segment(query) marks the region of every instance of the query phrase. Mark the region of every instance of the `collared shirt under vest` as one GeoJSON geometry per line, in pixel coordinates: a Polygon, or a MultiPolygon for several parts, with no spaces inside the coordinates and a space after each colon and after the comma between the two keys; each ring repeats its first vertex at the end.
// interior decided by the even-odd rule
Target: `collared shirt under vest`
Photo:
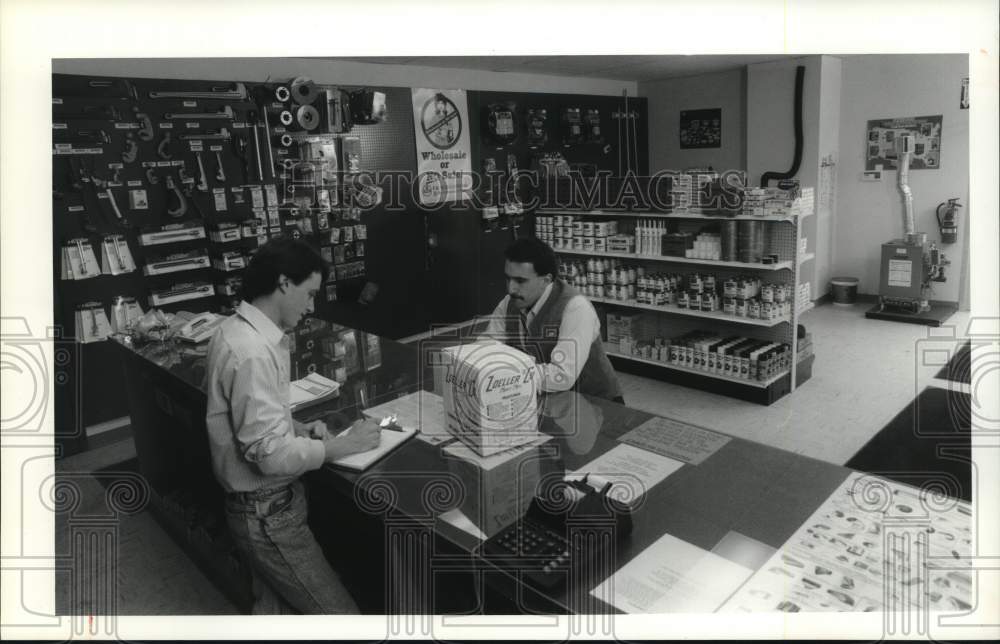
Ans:
{"type": "Polygon", "coordinates": [[[548,286],[531,310],[522,314],[507,295],[496,307],[485,334],[525,352],[535,358],[540,365],[542,390],[549,392],[572,390],[611,400],[621,396],[616,374],[608,359],[600,337],[600,322],[590,302],[571,286],[558,279],[548,286]]]}

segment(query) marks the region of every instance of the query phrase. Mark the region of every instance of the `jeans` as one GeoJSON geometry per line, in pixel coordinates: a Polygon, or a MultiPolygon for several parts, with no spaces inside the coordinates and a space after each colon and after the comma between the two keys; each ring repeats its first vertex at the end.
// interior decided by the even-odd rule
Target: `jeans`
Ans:
{"type": "Polygon", "coordinates": [[[307,506],[304,487],[300,480],[286,486],[249,492],[231,493],[226,496],[226,518],[232,536],[241,554],[249,563],[253,574],[254,614],[276,614],[296,612],[304,614],[356,614],[360,612],[355,602],[327,561],[307,524],[307,506]]]}

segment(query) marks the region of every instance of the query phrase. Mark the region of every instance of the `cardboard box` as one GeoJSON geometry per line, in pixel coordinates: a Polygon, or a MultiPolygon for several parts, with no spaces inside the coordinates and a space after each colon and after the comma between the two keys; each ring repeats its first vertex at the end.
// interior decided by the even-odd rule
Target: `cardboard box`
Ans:
{"type": "Polygon", "coordinates": [[[487,537],[491,537],[515,521],[527,511],[542,476],[542,445],[552,437],[542,435],[533,441],[490,456],[482,456],[465,444],[453,443],[442,450],[450,472],[458,476],[465,489],[464,498],[459,508],[487,537]]]}
{"type": "Polygon", "coordinates": [[[607,318],[607,341],[611,343],[617,343],[623,338],[638,338],[639,332],[639,325],[642,314],[630,314],[608,313],[607,318]]]}
{"type": "Polygon", "coordinates": [[[482,456],[488,456],[534,440],[538,437],[537,422],[537,389],[535,361],[528,355],[504,344],[493,342],[479,342],[444,348],[435,364],[435,380],[441,385],[448,432],[482,456]]]}

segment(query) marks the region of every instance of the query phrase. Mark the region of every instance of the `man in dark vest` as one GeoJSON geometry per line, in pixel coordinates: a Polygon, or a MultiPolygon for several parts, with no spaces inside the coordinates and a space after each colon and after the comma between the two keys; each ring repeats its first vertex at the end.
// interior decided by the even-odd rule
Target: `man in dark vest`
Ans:
{"type": "Polygon", "coordinates": [[[505,271],[508,295],[502,299],[492,314],[485,335],[525,352],[535,358],[539,365],[540,389],[546,393],[569,390],[622,403],[623,399],[616,375],[604,350],[600,335],[600,321],[591,303],[571,286],[557,277],[557,261],[554,253],[548,245],[536,238],[523,238],[515,241],[505,251],[505,271]]]}

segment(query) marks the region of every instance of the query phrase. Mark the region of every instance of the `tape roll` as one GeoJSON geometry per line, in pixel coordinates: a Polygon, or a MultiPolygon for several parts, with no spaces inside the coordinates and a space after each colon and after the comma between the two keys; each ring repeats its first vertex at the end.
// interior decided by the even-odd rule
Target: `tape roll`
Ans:
{"type": "Polygon", "coordinates": [[[296,77],[291,84],[291,94],[296,103],[303,105],[311,104],[317,98],[319,91],[315,83],[310,79],[306,77],[296,77]]]}
{"type": "Polygon", "coordinates": [[[284,110],[279,113],[278,119],[281,124],[285,126],[289,126],[293,123],[294,117],[292,113],[288,110],[284,110]]]}
{"type": "Polygon", "coordinates": [[[306,130],[312,130],[318,127],[320,120],[318,111],[310,105],[301,105],[296,112],[296,121],[300,127],[306,130]]]}
{"type": "Polygon", "coordinates": [[[281,102],[285,102],[289,100],[291,96],[291,93],[288,87],[284,86],[278,86],[275,90],[275,99],[281,102]]]}
{"type": "Polygon", "coordinates": [[[286,170],[291,170],[295,164],[295,160],[290,158],[286,158],[281,161],[281,166],[286,170]]]}
{"type": "Polygon", "coordinates": [[[293,144],[292,136],[286,133],[281,135],[280,142],[281,146],[287,148],[293,144]]]}

